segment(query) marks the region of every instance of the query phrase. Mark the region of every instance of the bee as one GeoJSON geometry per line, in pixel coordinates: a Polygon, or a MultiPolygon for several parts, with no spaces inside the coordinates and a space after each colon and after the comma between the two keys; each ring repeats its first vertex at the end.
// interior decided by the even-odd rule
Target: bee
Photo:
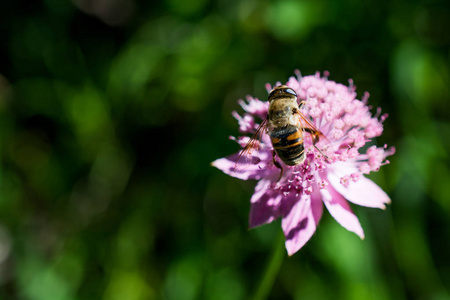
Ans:
{"type": "Polygon", "coordinates": [[[325,137],[300,110],[305,102],[301,100],[300,105],[297,101],[297,94],[293,89],[285,85],[281,85],[274,88],[269,94],[268,98],[269,104],[268,115],[261,123],[252,137],[241,152],[236,163],[236,167],[242,157],[249,157],[253,151],[259,147],[262,134],[266,132],[269,136],[273,147],[273,164],[282,171],[278,180],[282,178],[283,169],[275,157],[278,156],[283,163],[289,166],[294,166],[303,163],[306,157],[304,145],[304,133],[306,132],[311,136],[313,145],[321,154],[327,157],[315,144],[322,138],[326,139],[325,137]]]}

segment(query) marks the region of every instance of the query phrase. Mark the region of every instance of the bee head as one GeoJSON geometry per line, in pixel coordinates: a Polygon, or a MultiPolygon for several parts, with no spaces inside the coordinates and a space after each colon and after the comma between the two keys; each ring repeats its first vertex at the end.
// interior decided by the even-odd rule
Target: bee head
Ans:
{"type": "Polygon", "coordinates": [[[297,95],[295,91],[291,88],[285,85],[281,85],[274,88],[269,94],[268,98],[269,102],[279,98],[289,98],[295,100],[297,99],[297,95]]]}

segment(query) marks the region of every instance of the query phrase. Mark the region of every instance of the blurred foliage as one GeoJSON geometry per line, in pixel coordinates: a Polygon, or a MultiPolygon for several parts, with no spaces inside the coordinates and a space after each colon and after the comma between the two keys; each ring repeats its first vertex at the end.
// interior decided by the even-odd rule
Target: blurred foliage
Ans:
{"type": "Polygon", "coordinates": [[[103,299],[245,299],[266,296],[271,299],[450,299],[450,163],[450,2],[444,0],[386,1],[285,0],[277,1],[236,0],[148,1],[121,0],[27,1],[1,1],[0,6],[0,143],[2,162],[0,173],[0,298],[40,300],[103,299]],[[236,122],[229,113],[239,108],[235,101],[249,94],[266,99],[265,82],[286,81],[298,67],[304,75],[328,69],[331,79],[343,83],[353,77],[360,95],[369,90],[371,104],[391,114],[385,123],[385,134],[375,142],[398,147],[392,163],[370,177],[392,196],[392,203],[386,211],[354,207],[367,234],[364,242],[342,228],[326,213],[316,234],[297,255],[269,264],[271,254],[279,252],[280,222],[249,231],[247,227],[249,200],[255,184],[230,178],[208,164],[215,159],[236,151],[238,147],[226,137],[237,134],[236,122]]]}

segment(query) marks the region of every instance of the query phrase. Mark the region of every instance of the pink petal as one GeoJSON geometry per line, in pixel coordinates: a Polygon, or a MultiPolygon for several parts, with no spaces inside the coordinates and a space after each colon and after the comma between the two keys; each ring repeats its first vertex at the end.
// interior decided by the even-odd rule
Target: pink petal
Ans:
{"type": "MultiPolygon", "coordinates": [[[[288,212],[283,218],[282,222],[282,226],[286,239],[285,245],[289,255],[292,255],[302,248],[315,232],[317,225],[320,220],[322,214],[323,208],[322,202],[320,200],[319,195],[309,195],[303,194],[294,204],[288,212]]],[[[283,201],[295,201],[295,199],[284,199],[283,201]]]]}
{"type": "Polygon", "coordinates": [[[355,216],[346,200],[330,186],[326,189],[321,189],[320,192],[322,196],[322,200],[330,213],[337,222],[342,226],[348,230],[357,234],[362,240],[364,237],[364,233],[362,228],[357,217],[355,216]]]}
{"type": "Polygon", "coordinates": [[[263,179],[258,182],[255,188],[255,192],[251,198],[251,204],[249,220],[249,227],[251,228],[255,227],[272,222],[274,220],[279,217],[280,213],[280,209],[279,209],[282,198],[282,194],[277,190],[272,189],[270,186],[272,181],[267,179],[263,179]]]}
{"type": "Polygon", "coordinates": [[[355,204],[363,206],[370,207],[385,209],[385,204],[390,203],[390,199],[388,195],[379,187],[372,181],[364,176],[360,176],[359,180],[355,182],[351,181],[347,187],[346,187],[340,183],[340,178],[344,175],[349,175],[354,172],[357,172],[356,168],[354,169],[350,169],[344,174],[341,172],[337,172],[333,170],[335,172],[328,172],[328,179],[330,183],[336,191],[342,195],[349,201],[355,204]]]}
{"type": "Polygon", "coordinates": [[[253,164],[240,165],[235,171],[236,166],[236,162],[239,156],[238,153],[231,155],[227,157],[218,159],[211,163],[211,165],[221,170],[226,174],[231,176],[237,178],[244,180],[253,179],[260,180],[258,179],[274,176],[280,172],[279,169],[268,164],[268,162],[271,162],[271,157],[266,151],[264,152],[262,151],[257,158],[256,156],[253,164]]]}

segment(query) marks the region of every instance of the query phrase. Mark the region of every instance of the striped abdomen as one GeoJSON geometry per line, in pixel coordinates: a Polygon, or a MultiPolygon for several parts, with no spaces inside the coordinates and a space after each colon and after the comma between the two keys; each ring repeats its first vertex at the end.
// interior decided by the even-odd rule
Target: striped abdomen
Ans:
{"type": "Polygon", "coordinates": [[[273,129],[270,133],[271,141],[274,148],[277,154],[282,161],[287,165],[293,166],[299,164],[303,162],[305,158],[304,151],[303,138],[302,131],[298,127],[291,125],[287,126],[273,129]]]}

